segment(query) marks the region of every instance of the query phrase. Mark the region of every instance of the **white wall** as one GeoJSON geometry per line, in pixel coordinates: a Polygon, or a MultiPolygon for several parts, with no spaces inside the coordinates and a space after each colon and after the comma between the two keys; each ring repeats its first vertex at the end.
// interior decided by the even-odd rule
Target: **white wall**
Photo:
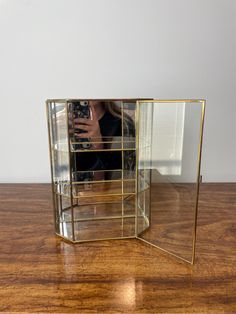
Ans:
{"type": "Polygon", "coordinates": [[[44,100],[48,98],[102,98],[143,97],[166,98],[207,98],[207,103],[202,169],[203,181],[236,181],[236,107],[234,94],[236,85],[236,0],[230,0],[4,0],[0,0],[0,97],[1,101],[0,130],[1,151],[0,158],[0,182],[50,182],[47,129],[44,100]]]}
{"type": "MultiPolygon", "coordinates": [[[[162,175],[164,181],[169,180],[169,182],[178,182],[182,183],[187,182],[195,183],[198,175],[198,169],[199,147],[201,136],[202,110],[202,103],[154,103],[153,110],[153,125],[151,126],[152,134],[152,146],[150,151],[151,167],[158,172],[154,172],[153,180],[160,181],[160,176],[154,180],[155,173],[158,173],[162,175]]],[[[140,127],[141,131],[142,134],[142,127],[140,127]]]]}

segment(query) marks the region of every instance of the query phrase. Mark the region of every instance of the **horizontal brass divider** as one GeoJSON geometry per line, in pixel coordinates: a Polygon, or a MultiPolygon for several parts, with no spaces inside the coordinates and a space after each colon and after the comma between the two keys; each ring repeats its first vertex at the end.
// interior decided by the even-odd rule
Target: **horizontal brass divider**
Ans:
{"type": "MultiPolygon", "coordinates": [[[[134,182],[136,181],[135,177],[134,179],[119,179],[115,180],[117,179],[107,180],[102,180],[86,181],[76,181],[72,182],[72,185],[79,184],[86,184],[101,183],[101,184],[115,182],[115,183],[124,182],[134,182]]],[[[70,182],[66,183],[56,183],[59,185],[64,186],[62,185],[70,186],[70,182]]]]}
{"type": "MultiPolygon", "coordinates": [[[[122,215],[118,216],[107,216],[95,217],[79,218],[74,219],[74,223],[77,222],[89,221],[106,220],[114,220],[121,219],[132,218],[136,218],[136,215],[122,215]]],[[[63,219],[65,220],[61,220],[60,223],[73,223],[73,222],[70,218],[70,220],[63,219]]]]}
{"type": "MultiPolygon", "coordinates": [[[[119,196],[123,196],[136,195],[136,193],[132,193],[134,192],[130,193],[116,193],[104,194],[106,193],[102,194],[98,194],[94,195],[96,194],[84,195],[74,196],[72,197],[76,199],[79,198],[84,198],[101,197],[106,197],[119,196]]],[[[57,196],[58,195],[64,196],[69,198],[72,196],[65,194],[56,192],[57,196]]]]}

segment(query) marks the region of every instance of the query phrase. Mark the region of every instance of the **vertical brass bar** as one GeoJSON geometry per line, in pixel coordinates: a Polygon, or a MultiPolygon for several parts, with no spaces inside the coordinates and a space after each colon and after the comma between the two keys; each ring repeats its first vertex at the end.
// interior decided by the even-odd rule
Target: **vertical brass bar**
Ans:
{"type": "Polygon", "coordinates": [[[73,197],[73,193],[72,176],[72,164],[71,166],[72,156],[73,152],[71,152],[70,141],[69,124],[69,120],[68,109],[69,103],[67,100],[65,103],[66,114],[67,132],[68,149],[69,165],[69,175],[70,189],[70,193],[71,211],[72,231],[72,240],[75,241],[75,237],[74,222],[74,214],[73,197]]]}
{"type": "Polygon", "coordinates": [[[153,140],[153,128],[154,110],[154,106],[155,102],[151,102],[151,128],[150,143],[150,165],[149,182],[149,203],[148,220],[148,227],[150,227],[151,221],[152,212],[151,199],[151,194],[152,176],[152,156],[153,148],[152,144],[153,140]]]}
{"type": "MultiPolygon", "coordinates": [[[[58,137],[59,139],[58,131],[56,109],[57,106],[55,102],[53,102],[54,113],[53,114],[51,117],[51,124],[52,122],[54,132],[52,132],[53,138],[53,142],[55,146],[55,143],[58,143],[58,137]],[[54,124],[53,121],[53,117],[54,119],[54,124]]],[[[58,205],[59,198],[57,193],[56,195],[56,202],[57,214],[59,218],[59,224],[60,228],[62,225],[62,231],[64,236],[64,228],[62,223],[61,225],[62,217],[62,207],[58,205]]],[[[59,150],[56,151],[56,154],[55,152],[55,148],[53,151],[55,155],[54,154],[55,158],[54,163],[58,170],[59,168],[59,164],[60,160],[59,155],[59,150]]],[[[60,179],[58,175],[55,181],[56,186],[56,190],[57,189],[60,179]]],[[[55,189],[54,192],[55,194],[55,189]]]]}
{"type": "Polygon", "coordinates": [[[62,189],[61,184],[59,184],[59,188],[60,192],[59,198],[61,213],[63,211],[62,200],[62,196],[63,192],[62,189]]]}
{"type": "Polygon", "coordinates": [[[61,213],[64,211],[63,210],[62,205],[62,195],[61,184],[59,184],[59,189],[60,195],[57,195],[57,200],[59,200],[60,206],[60,212],[59,210],[60,214],[60,218],[62,219],[62,227],[63,225],[62,230],[62,235],[65,236],[64,233],[64,217],[61,217],[65,215],[61,213]]]}
{"type": "Polygon", "coordinates": [[[51,140],[51,136],[54,136],[50,133],[52,133],[52,122],[50,127],[51,111],[51,102],[46,102],[46,112],[47,116],[48,132],[49,150],[50,163],[51,177],[51,184],[53,203],[54,221],[55,232],[58,232],[59,228],[58,223],[58,217],[57,206],[55,196],[54,180],[53,161],[52,147],[51,140]],[[50,107],[50,115],[49,112],[49,105],[50,107]]]}
{"type": "Polygon", "coordinates": [[[198,209],[199,189],[201,177],[200,170],[201,172],[201,157],[202,153],[203,133],[204,124],[205,112],[205,106],[206,102],[205,100],[201,100],[201,108],[202,106],[201,115],[201,119],[200,134],[200,138],[198,152],[198,162],[197,179],[196,196],[196,200],[194,216],[194,226],[193,235],[192,254],[192,259],[191,264],[193,265],[195,260],[196,248],[196,241],[197,223],[198,209]]]}
{"type": "MultiPolygon", "coordinates": [[[[140,130],[142,127],[143,133],[141,139],[141,144],[139,144],[141,147],[142,152],[141,152],[143,160],[143,169],[141,170],[143,174],[143,179],[142,177],[143,182],[143,186],[140,193],[142,193],[142,204],[139,205],[142,206],[141,213],[142,211],[141,219],[145,218],[147,217],[146,212],[146,193],[145,188],[146,180],[146,176],[147,168],[146,170],[147,162],[147,153],[148,147],[147,142],[147,138],[148,132],[147,134],[149,120],[148,119],[148,107],[149,103],[146,103],[145,105],[145,110],[142,110],[142,119],[141,117],[142,125],[140,124],[141,125],[140,130]]],[[[139,106],[144,106],[144,105],[139,104],[141,105],[139,106]]]]}
{"type": "Polygon", "coordinates": [[[138,233],[138,192],[138,175],[139,157],[139,138],[140,116],[140,102],[138,101],[136,101],[135,120],[135,138],[136,152],[136,156],[135,177],[135,218],[135,237],[137,237],[138,233]]]}
{"type": "MultiPolygon", "coordinates": [[[[51,117],[52,122],[51,120],[52,125],[54,125],[53,139],[54,146],[56,142],[58,145],[58,140],[59,136],[58,133],[57,117],[56,112],[57,114],[56,108],[57,106],[55,100],[53,103],[54,112],[52,116],[51,117]],[[54,122],[53,124],[53,120],[54,118],[54,122]]],[[[62,208],[61,204],[59,201],[59,197],[57,193],[56,192],[55,198],[56,196],[56,203],[57,213],[59,221],[59,226],[61,229],[61,231],[59,231],[63,233],[64,236],[64,226],[62,222],[62,208]],[[59,204],[60,203],[60,206],[59,204]]],[[[55,159],[54,162],[56,168],[59,169],[59,164],[60,160],[59,155],[59,150],[56,151],[56,154],[55,152],[55,148],[53,151],[55,154],[55,159]]],[[[58,188],[58,184],[60,184],[60,179],[57,173],[57,178],[55,182],[56,186],[56,190],[58,188]]],[[[55,194],[55,189],[54,192],[55,194]]]]}
{"type": "Polygon", "coordinates": [[[122,124],[121,129],[122,127],[122,132],[121,137],[122,137],[121,141],[122,149],[122,170],[121,174],[122,178],[121,185],[122,183],[121,189],[122,187],[122,209],[121,207],[122,213],[122,237],[124,234],[124,218],[123,220],[124,212],[124,181],[123,183],[124,177],[124,144],[124,104],[122,100],[121,103],[121,112],[122,124]]]}

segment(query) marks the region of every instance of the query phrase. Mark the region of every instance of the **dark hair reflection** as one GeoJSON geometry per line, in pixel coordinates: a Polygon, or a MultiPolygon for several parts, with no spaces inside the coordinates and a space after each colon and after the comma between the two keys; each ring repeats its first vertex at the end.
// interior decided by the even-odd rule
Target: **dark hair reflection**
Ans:
{"type": "Polygon", "coordinates": [[[122,102],[104,101],[88,101],[87,104],[91,113],[86,115],[86,119],[77,111],[81,111],[79,102],[73,102],[74,105],[78,104],[76,115],[74,126],[74,134],[77,143],[83,143],[88,142],[84,149],[76,149],[78,150],[72,163],[73,165],[73,181],[107,180],[119,178],[122,169],[128,171],[134,171],[135,167],[135,149],[128,150],[135,147],[135,128],[134,117],[129,113],[133,110],[129,110],[133,104],[126,104],[126,110],[122,106],[122,102]],[[124,149],[122,155],[122,145],[121,147],[122,137],[125,144],[123,148],[129,148],[126,150],[124,149]]]}

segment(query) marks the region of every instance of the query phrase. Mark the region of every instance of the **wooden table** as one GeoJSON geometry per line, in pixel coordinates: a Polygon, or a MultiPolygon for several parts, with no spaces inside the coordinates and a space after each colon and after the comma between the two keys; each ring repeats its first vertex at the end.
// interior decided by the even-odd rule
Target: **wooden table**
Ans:
{"type": "Polygon", "coordinates": [[[0,189],[0,237],[1,241],[0,252],[0,312],[17,313],[177,313],[236,313],[236,184],[201,184],[200,195],[196,264],[193,268],[160,252],[154,248],[134,239],[96,242],[72,245],[62,241],[54,235],[53,214],[52,209],[50,184],[1,184],[0,189]]]}

